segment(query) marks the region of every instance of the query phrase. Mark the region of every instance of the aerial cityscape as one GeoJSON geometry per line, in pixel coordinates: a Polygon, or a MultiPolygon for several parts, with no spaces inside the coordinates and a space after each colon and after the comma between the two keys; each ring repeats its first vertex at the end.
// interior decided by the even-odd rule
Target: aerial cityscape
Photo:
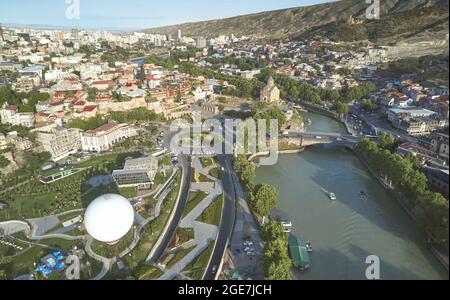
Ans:
{"type": "MultiPolygon", "coordinates": [[[[204,0],[162,2],[129,0],[126,7],[101,0],[64,0],[18,1],[0,3],[0,280],[50,281],[69,280],[191,281],[294,280],[449,280],[449,4],[447,0],[230,1],[213,5],[204,0]]],[[[261,294],[265,292],[254,287],[252,293],[261,294]]]]}

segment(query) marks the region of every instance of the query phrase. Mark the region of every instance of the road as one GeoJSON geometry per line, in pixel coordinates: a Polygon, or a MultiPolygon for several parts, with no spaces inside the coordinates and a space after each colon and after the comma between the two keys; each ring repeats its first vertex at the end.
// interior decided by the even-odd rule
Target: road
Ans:
{"type": "Polygon", "coordinates": [[[413,143],[417,143],[417,138],[410,136],[406,133],[392,127],[390,123],[386,121],[381,119],[378,113],[369,113],[363,109],[358,105],[353,105],[349,107],[349,112],[354,114],[369,125],[376,129],[378,133],[385,133],[390,134],[399,139],[406,142],[413,143]]]}
{"type": "Polygon", "coordinates": [[[233,231],[236,211],[236,195],[232,177],[232,167],[230,157],[225,155],[218,155],[218,160],[219,164],[223,170],[221,168],[221,178],[224,190],[224,204],[221,222],[219,230],[219,234],[209,264],[205,273],[204,280],[214,280],[217,274],[220,270],[219,269],[222,259],[227,248],[233,231]],[[214,273],[213,269],[217,269],[214,273]]]}
{"type": "Polygon", "coordinates": [[[180,222],[185,208],[188,200],[190,185],[192,177],[192,171],[188,157],[184,155],[179,155],[179,162],[183,170],[183,174],[182,176],[178,206],[175,208],[175,212],[174,216],[170,222],[168,228],[161,241],[153,253],[153,256],[146,261],[149,262],[157,262],[163,255],[173,237],[180,222]]]}

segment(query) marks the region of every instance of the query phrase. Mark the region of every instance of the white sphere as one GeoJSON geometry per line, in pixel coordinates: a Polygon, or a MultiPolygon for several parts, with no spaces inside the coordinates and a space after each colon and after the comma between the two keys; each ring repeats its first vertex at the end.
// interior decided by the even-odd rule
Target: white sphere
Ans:
{"type": "Polygon", "coordinates": [[[113,243],[119,240],[127,234],[131,228],[134,222],[134,209],[130,202],[125,198],[120,195],[114,194],[105,194],[93,200],[86,210],[84,220],[84,224],[87,231],[93,238],[99,241],[107,243],[113,243]]]}

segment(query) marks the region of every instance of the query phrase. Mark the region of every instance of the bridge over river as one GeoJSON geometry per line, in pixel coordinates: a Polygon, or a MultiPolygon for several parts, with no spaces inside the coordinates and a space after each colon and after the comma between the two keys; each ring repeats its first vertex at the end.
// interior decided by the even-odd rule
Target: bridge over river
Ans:
{"type": "Polygon", "coordinates": [[[359,137],[347,134],[323,132],[314,132],[292,131],[285,131],[282,136],[283,137],[289,139],[300,139],[300,147],[305,147],[317,144],[339,144],[352,146],[360,141],[362,137],[359,137]]]}

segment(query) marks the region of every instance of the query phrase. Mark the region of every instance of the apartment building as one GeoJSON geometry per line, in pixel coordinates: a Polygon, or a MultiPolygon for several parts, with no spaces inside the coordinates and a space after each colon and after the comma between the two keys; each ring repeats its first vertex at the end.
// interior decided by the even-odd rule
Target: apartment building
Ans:
{"type": "Polygon", "coordinates": [[[101,152],[110,150],[113,146],[115,144],[126,139],[138,135],[134,127],[127,124],[120,124],[116,122],[110,122],[96,129],[85,132],[81,134],[81,138],[82,146],[83,151],[97,152],[101,152]]]}

